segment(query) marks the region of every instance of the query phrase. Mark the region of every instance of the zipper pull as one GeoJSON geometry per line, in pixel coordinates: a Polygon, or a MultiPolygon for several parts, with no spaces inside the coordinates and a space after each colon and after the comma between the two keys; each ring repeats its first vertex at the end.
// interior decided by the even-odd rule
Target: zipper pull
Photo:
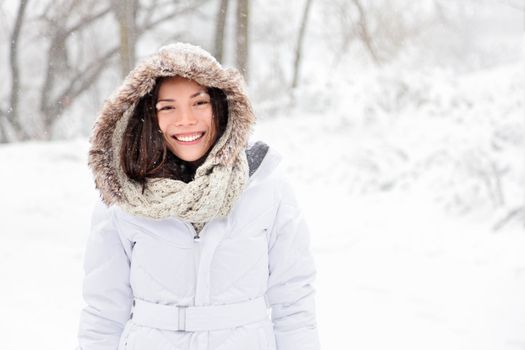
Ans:
{"type": "Polygon", "coordinates": [[[199,242],[200,241],[200,237],[198,232],[194,237],[194,242],[199,242]]]}

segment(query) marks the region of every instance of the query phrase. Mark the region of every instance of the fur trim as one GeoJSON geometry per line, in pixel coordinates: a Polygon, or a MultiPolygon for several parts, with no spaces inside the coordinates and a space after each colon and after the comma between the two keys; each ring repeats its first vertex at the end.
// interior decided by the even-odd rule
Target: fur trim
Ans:
{"type": "MultiPolygon", "coordinates": [[[[237,168],[242,167],[246,160],[238,160],[241,156],[245,158],[244,151],[255,119],[252,108],[244,89],[244,82],[241,75],[236,69],[224,68],[207,52],[199,47],[183,43],[177,43],[163,47],[155,54],[141,62],[126,78],[123,83],[105,103],[96,121],[90,140],[91,146],[89,152],[88,163],[94,175],[96,187],[100,192],[102,199],[108,206],[117,203],[128,208],[130,204],[125,192],[131,181],[126,177],[122,177],[118,149],[129,117],[139,100],[153,88],[157,77],[181,76],[195,81],[204,86],[221,88],[226,95],[229,109],[229,117],[225,132],[212,149],[205,163],[219,166],[219,168],[229,167],[237,168]]],[[[201,166],[196,173],[204,171],[201,166]]]]}

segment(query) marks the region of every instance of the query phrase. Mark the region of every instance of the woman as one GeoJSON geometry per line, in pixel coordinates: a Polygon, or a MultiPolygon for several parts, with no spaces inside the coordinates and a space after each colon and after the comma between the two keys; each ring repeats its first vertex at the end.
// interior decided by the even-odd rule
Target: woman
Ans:
{"type": "Polygon", "coordinates": [[[79,332],[79,348],[83,350],[129,349],[140,350],[250,350],[265,349],[294,350],[319,349],[313,282],[316,270],[309,246],[309,233],[288,182],[284,178],[280,165],[280,156],[262,142],[246,145],[254,119],[250,104],[242,86],[242,79],[236,70],[223,68],[209,53],[193,45],[178,43],[162,48],[135,68],[117,91],[106,103],[96,123],[92,137],[89,161],[101,199],[93,213],[92,230],[85,253],[84,299],[87,305],[81,313],[79,332]]]}

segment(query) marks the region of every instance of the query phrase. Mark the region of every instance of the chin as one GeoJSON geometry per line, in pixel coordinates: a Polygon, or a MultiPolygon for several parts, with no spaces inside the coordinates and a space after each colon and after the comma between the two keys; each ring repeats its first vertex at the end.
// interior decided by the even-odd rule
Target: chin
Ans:
{"type": "Polygon", "coordinates": [[[196,161],[201,158],[204,154],[193,155],[191,154],[182,154],[173,152],[175,155],[176,156],[180,159],[187,162],[192,162],[196,161]]]}
{"type": "Polygon", "coordinates": [[[199,159],[201,157],[178,157],[182,160],[188,162],[193,162],[199,159]]]}

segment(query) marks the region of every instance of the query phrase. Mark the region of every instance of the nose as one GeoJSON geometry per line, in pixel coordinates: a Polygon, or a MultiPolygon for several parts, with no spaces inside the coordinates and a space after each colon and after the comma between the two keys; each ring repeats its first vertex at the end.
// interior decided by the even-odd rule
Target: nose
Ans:
{"type": "Polygon", "coordinates": [[[179,126],[192,125],[196,124],[197,119],[196,118],[193,112],[190,108],[180,108],[176,118],[176,125],[179,126]]]}

